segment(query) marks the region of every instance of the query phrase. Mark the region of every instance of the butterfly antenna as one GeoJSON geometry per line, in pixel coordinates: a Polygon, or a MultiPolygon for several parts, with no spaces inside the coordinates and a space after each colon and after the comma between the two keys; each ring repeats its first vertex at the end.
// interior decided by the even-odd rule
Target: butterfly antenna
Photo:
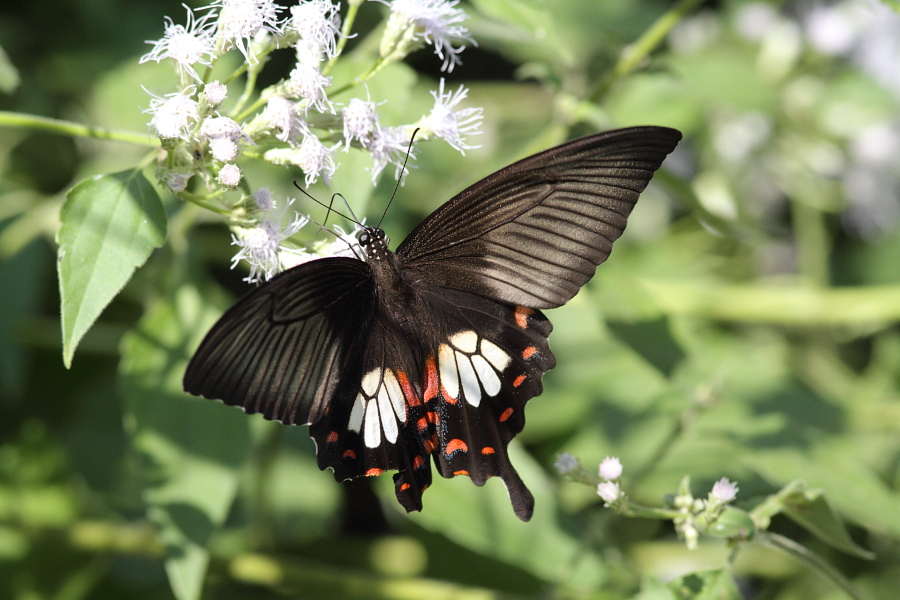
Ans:
{"type": "MultiPolygon", "coordinates": [[[[327,205],[310,195],[307,191],[300,187],[296,180],[293,181],[294,186],[309,198],[318,204],[328,209],[325,220],[326,222],[330,212],[334,212],[341,217],[358,225],[361,225],[355,217],[346,200],[341,194],[334,194],[331,199],[331,202],[327,205]],[[354,218],[349,218],[332,207],[335,196],[340,196],[344,201],[354,218]]],[[[310,215],[309,221],[324,231],[332,235],[338,240],[348,245],[348,247],[357,259],[364,260],[357,251],[357,247],[342,236],[328,228],[325,224],[325,222],[321,223],[315,220],[310,215]]]]}
{"type": "Polygon", "coordinates": [[[413,132],[411,136],[406,155],[401,172],[401,174],[396,183],[391,197],[388,202],[378,223],[377,227],[380,228],[382,222],[397,192],[404,173],[407,171],[407,164],[411,154],[411,151],[415,137],[420,128],[416,128],[413,132]]]}
{"type": "MultiPolygon", "coordinates": [[[[293,185],[306,196],[313,201],[321,206],[326,208],[330,212],[334,212],[338,215],[347,220],[358,224],[358,221],[354,218],[347,217],[347,216],[334,209],[330,204],[328,205],[320,201],[308,193],[307,191],[300,187],[296,180],[293,180],[293,185]]],[[[332,197],[332,202],[333,204],[334,197],[332,197]]],[[[324,225],[319,225],[322,226],[324,229],[324,225]]],[[[326,219],[327,221],[327,214],[326,219]]]]}

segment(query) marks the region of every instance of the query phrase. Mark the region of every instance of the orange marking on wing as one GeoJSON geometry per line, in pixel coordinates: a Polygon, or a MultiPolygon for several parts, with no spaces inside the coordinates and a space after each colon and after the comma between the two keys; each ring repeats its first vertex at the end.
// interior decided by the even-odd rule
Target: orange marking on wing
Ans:
{"type": "Polygon", "coordinates": [[[522,353],[522,357],[526,360],[528,360],[538,352],[537,348],[533,346],[529,346],[524,349],[522,353]]]}
{"type": "Polygon", "coordinates": [[[438,373],[434,356],[429,356],[426,362],[425,373],[425,390],[423,397],[424,401],[426,402],[436,397],[438,393],[438,373]]]}
{"type": "Polygon", "coordinates": [[[435,411],[429,411],[425,413],[425,417],[428,422],[437,426],[439,419],[439,414],[435,411]]]}
{"type": "Polygon", "coordinates": [[[447,443],[444,452],[448,456],[457,451],[467,452],[468,450],[467,444],[462,440],[458,439],[454,439],[447,443]]]}
{"type": "Polygon", "coordinates": [[[458,476],[463,475],[468,476],[469,474],[470,473],[466,470],[457,470],[459,471],[454,471],[453,474],[454,476],[458,476]]]}
{"type": "Polygon", "coordinates": [[[365,476],[369,477],[373,476],[377,476],[381,475],[384,471],[383,469],[377,468],[370,468],[370,469],[366,471],[365,476]]]}
{"type": "Polygon", "coordinates": [[[484,455],[491,455],[495,453],[495,451],[493,447],[486,447],[482,448],[481,453],[484,455]]]}
{"type": "Polygon", "coordinates": [[[509,419],[512,415],[514,411],[513,407],[509,407],[500,415],[499,420],[500,422],[504,422],[509,419]]]}
{"type": "Polygon", "coordinates": [[[407,404],[407,406],[412,407],[419,406],[421,402],[409,380],[408,376],[403,371],[397,371],[397,377],[407,404]]]}
{"type": "Polygon", "coordinates": [[[518,326],[526,330],[528,322],[527,319],[531,314],[534,314],[534,310],[526,307],[521,306],[517,306],[515,310],[515,320],[518,326]]]}
{"type": "Polygon", "coordinates": [[[427,439],[426,439],[424,440],[423,441],[423,445],[426,452],[426,453],[431,454],[437,445],[431,440],[427,439]]]}
{"type": "Polygon", "coordinates": [[[458,399],[451,396],[444,387],[442,384],[440,388],[442,396],[445,401],[450,404],[458,404],[458,399]]]}
{"type": "Polygon", "coordinates": [[[355,459],[356,455],[354,451],[350,449],[346,449],[348,450],[345,450],[342,456],[342,458],[348,458],[355,459]]]}
{"type": "Polygon", "coordinates": [[[413,467],[416,468],[420,468],[424,466],[425,464],[425,459],[423,456],[419,455],[414,458],[413,463],[413,467]]]}
{"type": "Polygon", "coordinates": [[[330,431],[326,438],[326,442],[331,443],[337,442],[339,438],[339,435],[337,431],[330,431]]]}
{"type": "Polygon", "coordinates": [[[409,483],[403,483],[400,487],[400,491],[404,491],[410,488],[411,487],[409,483]]]}
{"type": "Polygon", "coordinates": [[[421,418],[417,421],[417,425],[420,432],[420,433],[424,433],[427,429],[429,425],[429,424],[428,420],[424,417],[422,418],[421,418]]]}
{"type": "Polygon", "coordinates": [[[427,488],[428,490],[429,484],[424,484],[420,490],[420,493],[423,493],[427,488]]]}
{"type": "Polygon", "coordinates": [[[513,387],[519,387],[527,378],[526,374],[522,374],[517,377],[513,382],[513,387]]]}

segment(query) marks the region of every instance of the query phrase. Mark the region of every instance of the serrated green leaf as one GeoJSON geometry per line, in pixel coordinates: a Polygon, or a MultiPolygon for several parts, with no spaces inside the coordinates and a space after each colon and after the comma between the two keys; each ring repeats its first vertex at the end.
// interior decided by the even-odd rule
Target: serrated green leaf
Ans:
{"type": "Polygon", "coordinates": [[[742,597],[734,582],[732,574],[725,568],[699,571],[685,575],[671,582],[669,586],[678,600],[742,600],[742,597]]]}
{"type": "Polygon", "coordinates": [[[60,288],[64,363],[69,368],[76,346],[101,313],[150,255],[153,249],[162,245],[166,238],[167,220],[160,198],[140,171],[130,170],[117,173],[97,176],[81,181],[70,190],[60,213],[58,272],[60,288]]]}
{"type": "Polygon", "coordinates": [[[794,521],[815,535],[821,540],[838,549],[864,559],[875,559],[875,554],[861,547],[854,542],[847,531],[842,521],[831,506],[822,489],[799,491],[784,498],[783,512],[794,521]]]}
{"type": "Polygon", "coordinates": [[[203,294],[195,287],[183,286],[173,298],[160,301],[139,323],[137,329],[123,337],[121,371],[133,445],[141,459],[144,497],[150,518],[159,526],[168,554],[165,565],[172,589],[179,600],[196,600],[200,595],[209,560],[207,544],[212,534],[224,521],[236,493],[239,468],[250,447],[249,419],[245,414],[223,404],[189,396],[181,390],[181,381],[189,352],[221,312],[222,302],[212,294],[203,294]]]}

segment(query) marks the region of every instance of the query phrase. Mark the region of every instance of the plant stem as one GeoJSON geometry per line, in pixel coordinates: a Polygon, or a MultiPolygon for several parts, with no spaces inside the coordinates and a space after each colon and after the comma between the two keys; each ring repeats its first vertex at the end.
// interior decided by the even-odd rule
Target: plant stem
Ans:
{"type": "Polygon", "coordinates": [[[648,28],[636,42],[623,49],[616,64],[612,70],[600,83],[588,99],[593,102],[598,102],[603,98],[616,82],[636,70],[652,51],[658,46],[673,27],[685,16],[691,12],[700,4],[702,0],[682,0],[658,18],[656,22],[648,28]]]}
{"type": "Polygon", "coordinates": [[[14,127],[45,131],[56,134],[115,141],[153,147],[159,147],[159,140],[149,134],[107,129],[102,127],[91,126],[55,119],[22,113],[0,111],[0,127],[14,127]]]}
{"type": "Polygon", "coordinates": [[[348,10],[343,22],[336,49],[335,54],[322,70],[323,76],[328,74],[342,52],[350,35],[351,30],[361,4],[363,0],[350,0],[348,10]]]}

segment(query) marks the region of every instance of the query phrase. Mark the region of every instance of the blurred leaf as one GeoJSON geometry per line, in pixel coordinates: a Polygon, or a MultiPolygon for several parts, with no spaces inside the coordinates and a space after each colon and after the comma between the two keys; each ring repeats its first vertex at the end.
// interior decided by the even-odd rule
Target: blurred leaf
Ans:
{"type": "Polygon", "coordinates": [[[674,593],[677,600],[743,600],[730,572],[726,569],[714,569],[712,570],[700,571],[680,577],[669,583],[669,587],[674,593]]]}
{"type": "Polygon", "coordinates": [[[161,202],[154,189],[138,169],[113,174],[96,176],[82,181],[70,190],[61,211],[60,219],[58,267],[61,301],[64,364],[70,368],[76,346],[104,309],[128,281],[136,269],[145,263],[153,249],[162,245],[166,237],[166,216],[161,202]]]}
{"type": "Polygon", "coordinates": [[[509,447],[511,461],[535,497],[535,512],[528,524],[520,521],[513,512],[505,487],[498,478],[491,478],[482,489],[475,486],[465,477],[444,480],[437,478],[424,499],[425,507],[421,513],[410,513],[410,518],[428,529],[439,532],[461,545],[475,551],[524,569],[547,581],[559,581],[573,589],[592,589],[604,579],[606,571],[598,556],[586,550],[579,540],[570,536],[560,528],[556,520],[557,508],[552,492],[553,483],[539,465],[514,442],[509,447]]]}
{"type": "Polygon", "coordinates": [[[666,583],[654,577],[646,577],[642,582],[641,591],[629,600],[676,600],[676,596],[666,583]]]}
{"type": "Polygon", "coordinates": [[[13,93],[18,87],[20,83],[20,74],[1,45],[0,47],[0,91],[8,95],[13,93]]]}
{"type": "Polygon", "coordinates": [[[849,535],[843,523],[829,503],[823,490],[810,490],[798,491],[784,498],[784,513],[823,541],[838,549],[861,558],[870,560],[875,558],[875,554],[856,544],[849,535]]]}
{"type": "Polygon", "coordinates": [[[184,284],[172,298],[159,300],[122,343],[121,375],[129,412],[127,419],[135,448],[142,459],[144,491],[149,516],[159,525],[167,551],[166,568],[172,588],[179,600],[199,599],[209,560],[207,544],[212,534],[223,522],[232,503],[238,484],[238,471],[250,447],[249,420],[244,413],[223,404],[189,396],[181,390],[181,381],[188,356],[206,330],[220,314],[225,303],[219,295],[184,284]]]}

